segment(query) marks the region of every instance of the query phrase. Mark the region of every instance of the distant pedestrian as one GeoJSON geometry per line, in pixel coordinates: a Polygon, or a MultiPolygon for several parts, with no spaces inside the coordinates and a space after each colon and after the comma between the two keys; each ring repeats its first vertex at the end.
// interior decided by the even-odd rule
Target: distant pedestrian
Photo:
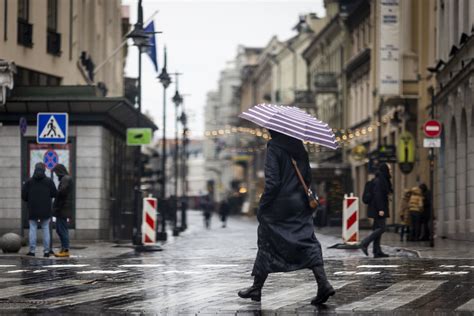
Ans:
{"type": "Polygon", "coordinates": [[[52,199],[56,197],[57,191],[53,180],[45,175],[46,166],[40,162],[35,165],[33,176],[24,183],[22,187],[22,197],[23,201],[27,202],[27,207],[29,223],[29,249],[28,256],[35,256],[38,223],[40,223],[43,234],[44,257],[49,257],[50,250],[50,222],[52,214],[52,199]]]}
{"type": "Polygon", "coordinates": [[[59,180],[58,193],[53,205],[53,214],[56,218],[56,230],[61,242],[61,249],[59,253],[55,254],[56,257],[70,257],[70,246],[68,226],[68,220],[72,217],[73,195],[73,181],[65,166],[61,164],[57,164],[53,169],[53,171],[57,176],[59,180]]]}
{"type": "Polygon", "coordinates": [[[427,184],[422,183],[420,186],[421,192],[422,190],[423,200],[423,209],[421,217],[421,224],[422,230],[420,238],[420,240],[425,241],[429,241],[431,238],[430,222],[432,214],[431,213],[431,192],[426,185],[427,184]]]}
{"type": "Polygon", "coordinates": [[[400,234],[400,241],[404,241],[404,236],[407,235],[407,240],[408,242],[411,238],[409,234],[410,231],[411,221],[409,210],[409,205],[408,205],[411,194],[411,192],[408,188],[403,191],[403,195],[400,207],[400,213],[399,211],[401,223],[400,234]]]}
{"type": "Polygon", "coordinates": [[[203,196],[201,200],[201,208],[203,212],[204,222],[206,229],[210,229],[212,213],[214,208],[214,203],[210,192],[208,194],[203,196]]]}
{"type": "Polygon", "coordinates": [[[411,232],[410,236],[412,241],[418,241],[420,237],[421,223],[422,214],[423,210],[423,196],[422,191],[419,186],[411,188],[411,195],[408,204],[410,214],[411,222],[411,232]]]}
{"type": "Polygon", "coordinates": [[[386,218],[389,217],[389,196],[393,191],[391,181],[391,168],[387,163],[382,163],[379,167],[371,186],[371,197],[368,206],[368,217],[373,219],[373,232],[361,241],[360,246],[365,255],[369,255],[367,249],[370,243],[373,243],[373,252],[374,258],[388,257],[388,255],[382,252],[381,245],[381,235],[385,232],[386,222],[386,218]]]}
{"type": "Polygon", "coordinates": [[[230,208],[229,197],[226,197],[221,201],[219,209],[219,213],[221,220],[222,224],[222,228],[225,228],[227,223],[227,218],[230,212],[230,208]]]}
{"type": "Polygon", "coordinates": [[[254,264],[252,274],[254,281],[252,286],[237,293],[242,298],[249,298],[255,301],[260,301],[262,288],[269,273],[294,271],[301,269],[312,269],[318,285],[317,295],[310,303],[316,305],[325,303],[335,292],[333,288],[327,279],[324,268],[321,247],[314,232],[312,213],[305,190],[297,175],[296,170],[292,163],[292,158],[296,161],[298,168],[303,176],[305,184],[310,188],[311,180],[311,170],[307,153],[302,141],[270,130],[272,139],[268,142],[265,166],[265,188],[260,200],[257,216],[259,222],[258,231],[258,251],[254,264]]]}

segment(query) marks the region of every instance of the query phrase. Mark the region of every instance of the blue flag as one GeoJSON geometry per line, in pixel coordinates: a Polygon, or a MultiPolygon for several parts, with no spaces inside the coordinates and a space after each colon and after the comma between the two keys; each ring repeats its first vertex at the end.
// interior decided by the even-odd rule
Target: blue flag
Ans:
{"type": "Polygon", "coordinates": [[[145,32],[150,33],[149,44],[151,46],[148,46],[146,52],[148,56],[149,56],[155,67],[156,72],[158,72],[158,63],[156,49],[156,41],[154,31],[155,33],[154,25],[154,21],[151,21],[144,29],[145,32]]]}

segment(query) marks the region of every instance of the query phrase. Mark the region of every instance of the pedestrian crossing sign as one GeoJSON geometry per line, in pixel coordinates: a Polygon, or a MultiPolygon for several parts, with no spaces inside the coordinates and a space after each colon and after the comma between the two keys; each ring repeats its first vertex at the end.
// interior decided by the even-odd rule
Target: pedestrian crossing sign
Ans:
{"type": "Polygon", "coordinates": [[[66,144],[68,139],[68,113],[37,113],[37,144],[66,144]]]}

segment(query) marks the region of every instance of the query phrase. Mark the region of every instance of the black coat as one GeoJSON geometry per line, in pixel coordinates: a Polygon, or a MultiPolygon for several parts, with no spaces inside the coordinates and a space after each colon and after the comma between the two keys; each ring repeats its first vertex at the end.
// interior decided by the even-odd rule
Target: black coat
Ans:
{"type": "Polygon", "coordinates": [[[57,164],[53,170],[56,174],[60,182],[58,188],[58,193],[53,205],[53,215],[60,218],[72,218],[73,198],[73,182],[72,178],[68,173],[66,169],[62,164],[57,164]]]}
{"type": "Polygon", "coordinates": [[[28,218],[31,220],[46,219],[52,217],[52,198],[56,198],[57,191],[53,180],[45,175],[45,170],[40,168],[36,168],[32,177],[25,182],[22,187],[22,200],[27,201],[28,218]]]}
{"type": "Polygon", "coordinates": [[[265,185],[264,192],[261,197],[257,216],[259,221],[258,234],[258,252],[254,265],[252,275],[263,275],[274,272],[284,272],[313,267],[322,264],[322,256],[321,247],[314,233],[312,214],[304,189],[297,176],[291,161],[292,156],[295,159],[308,187],[311,181],[311,172],[308,157],[302,142],[290,137],[280,134],[276,137],[272,133],[272,139],[268,142],[265,166],[265,185]]]}
{"type": "Polygon", "coordinates": [[[384,218],[390,217],[389,214],[389,204],[388,197],[391,192],[390,179],[379,174],[374,180],[373,189],[373,197],[371,201],[368,206],[368,218],[380,218],[378,211],[384,211],[384,218]]]}

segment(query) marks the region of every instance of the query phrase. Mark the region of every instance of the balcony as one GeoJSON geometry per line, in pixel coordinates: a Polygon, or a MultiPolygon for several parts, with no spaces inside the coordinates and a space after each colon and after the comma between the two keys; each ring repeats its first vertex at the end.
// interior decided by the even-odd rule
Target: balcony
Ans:
{"type": "Polygon", "coordinates": [[[58,56],[61,54],[61,34],[54,31],[47,30],[47,51],[48,53],[53,55],[58,56]]]}
{"type": "Polygon", "coordinates": [[[18,44],[22,45],[26,47],[30,47],[30,49],[33,45],[32,38],[33,29],[33,25],[24,20],[19,19],[18,21],[17,40],[18,44]]]}

